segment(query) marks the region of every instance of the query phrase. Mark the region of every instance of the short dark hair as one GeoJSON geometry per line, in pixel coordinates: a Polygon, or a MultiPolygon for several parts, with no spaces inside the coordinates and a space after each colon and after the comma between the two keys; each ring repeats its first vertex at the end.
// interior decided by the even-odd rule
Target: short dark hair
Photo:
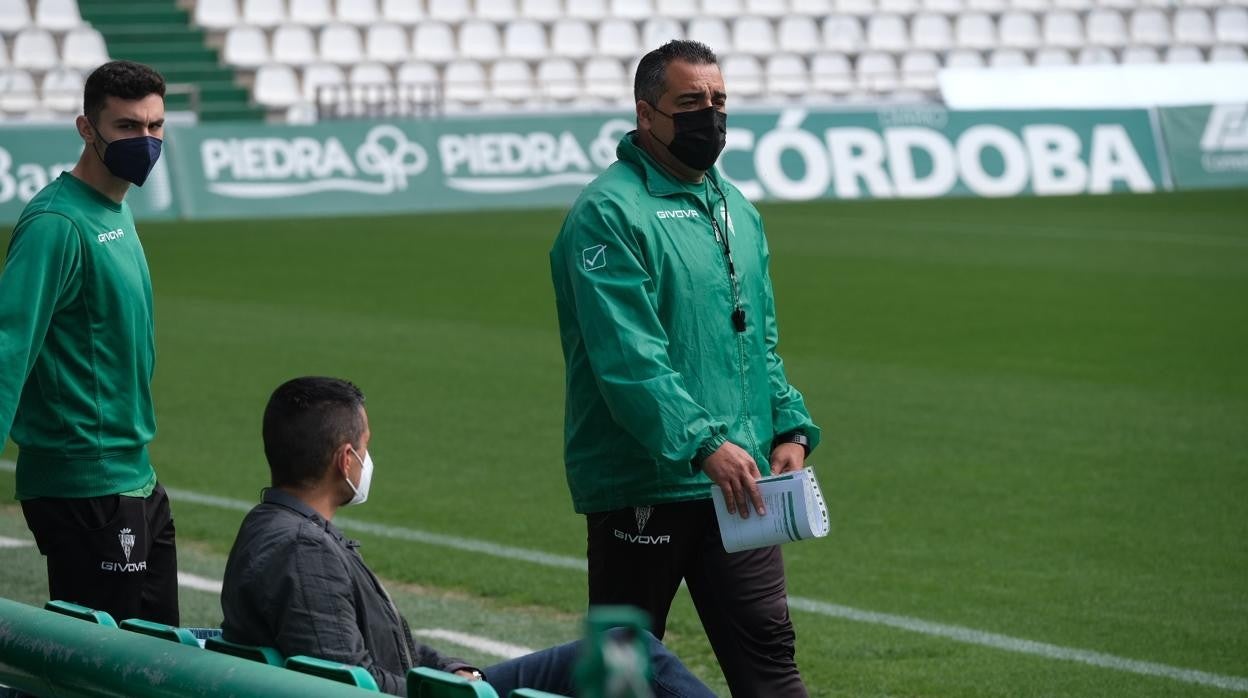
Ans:
{"type": "Polygon", "coordinates": [[[306,487],[319,482],[330,465],[334,451],[344,443],[359,444],[366,426],[362,411],[366,399],[358,387],[342,379],[323,377],[302,377],[288,381],[277,388],[271,396],[264,412],[262,429],[265,455],[270,467],[273,486],[306,487]]]}
{"type": "Polygon", "coordinates": [[[166,84],[162,75],[151,67],[137,62],[122,60],[115,60],[104,64],[94,70],[86,80],[84,90],[84,114],[92,123],[96,122],[105,105],[106,99],[110,96],[125,100],[139,100],[151,94],[158,94],[163,98],[166,93],[166,84]]]}
{"type": "Polygon", "coordinates": [[[718,59],[714,51],[704,43],[691,40],[672,40],[646,54],[639,62],[634,81],[634,101],[644,101],[652,105],[656,104],[666,89],[666,70],[669,63],[675,60],[681,60],[695,65],[718,64],[718,59]]]}

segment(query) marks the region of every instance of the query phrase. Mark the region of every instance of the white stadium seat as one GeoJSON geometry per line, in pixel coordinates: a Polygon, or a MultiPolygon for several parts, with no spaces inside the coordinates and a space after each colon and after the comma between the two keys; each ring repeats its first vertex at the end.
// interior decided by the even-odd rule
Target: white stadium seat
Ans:
{"type": "Polygon", "coordinates": [[[515,0],[476,0],[476,18],[498,23],[513,21],[518,17],[518,10],[515,0]]]}
{"type": "Polygon", "coordinates": [[[426,7],[429,18],[435,21],[455,24],[468,19],[472,16],[469,0],[432,0],[426,7]]]}
{"type": "Polygon", "coordinates": [[[32,19],[30,13],[30,6],[28,0],[0,0],[0,33],[13,34],[32,25],[32,19]]]}
{"type": "Polygon", "coordinates": [[[790,53],[783,53],[766,58],[765,70],[767,82],[767,91],[773,95],[779,95],[787,97],[801,97],[811,91],[811,81],[805,62],[800,56],[790,53]]]}
{"type": "Polygon", "coordinates": [[[764,90],[762,65],[757,58],[753,56],[736,54],[725,57],[721,62],[721,68],[726,85],[729,92],[730,99],[734,101],[739,97],[748,100],[758,98],[764,90]]]}
{"type": "Polygon", "coordinates": [[[337,0],[337,10],[336,15],[338,21],[357,26],[365,26],[384,20],[375,0],[337,0]]]}
{"type": "Polygon", "coordinates": [[[640,21],[652,16],[656,13],[651,0],[611,0],[609,10],[609,14],[614,17],[640,21]]]}
{"type": "Polygon", "coordinates": [[[391,22],[405,26],[410,26],[416,24],[424,18],[424,14],[421,4],[421,0],[382,0],[381,11],[381,20],[387,22],[391,22]]]}
{"type": "Polygon", "coordinates": [[[1093,0],[1054,0],[1054,9],[1059,10],[1067,10],[1079,12],[1085,12],[1093,9],[1095,5],[1093,0]]]}
{"type": "Polygon", "coordinates": [[[720,18],[708,17],[699,17],[688,23],[687,38],[704,43],[717,53],[732,53],[732,48],[730,34],[724,21],[720,18]]]}
{"type": "Polygon", "coordinates": [[[1163,12],[1155,8],[1145,8],[1136,10],[1131,14],[1129,24],[1129,33],[1132,43],[1139,45],[1156,46],[1164,46],[1169,45],[1171,41],[1169,20],[1163,12]]]}
{"type": "Polygon", "coordinates": [[[416,26],[413,36],[413,55],[417,59],[441,63],[453,60],[457,55],[455,48],[454,35],[450,26],[443,22],[422,22],[416,26]]]}
{"type": "Polygon", "coordinates": [[[1121,64],[1136,65],[1156,64],[1160,62],[1160,56],[1158,52],[1155,48],[1148,46],[1130,46],[1123,50],[1121,56],[1121,64]]]}
{"type": "Polygon", "coordinates": [[[670,17],[676,19],[690,19],[699,16],[700,12],[697,0],[656,0],[656,9],[655,14],[664,17],[670,17]]]}
{"type": "Polygon", "coordinates": [[[1209,61],[1221,63],[1224,62],[1243,62],[1248,61],[1248,56],[1243,46],[1221,45],[1213,48],[1210,53],[1209,61]]]}
{"type": "Polygon", "coordinates": [[[596,48],[591,27],[586,21],[574,19],[561,19],[554,23],[551,30],[551,49],[553,54],[573,58],[584,58],[590,56],[596,48]]]}
{"type": "Polygon", "coordinates": [[[840,14],[863,17],[868,17],[876,13],[878,9],[876,0],[836,0],[835,6],[835,11],[840,14]]]}
{"type": "Polygon", "coordinates": [[[7,43],[2,33],[0,33],[0,69],[7,68],[10,66],[9,51],[8,53],[7,43]]]}
{"type": "Polygon", "coordinates": [[[856,53],[862,48],[865,42],[862,26],[857,18],[840,15],[834,15],[825,19],[822,26],[824,46],[827,50],[849,53],[856,53]]]}
{"type": "Polygon", "coordinates": [[[900,16],[894,15],[883,14],[873,16],[868,19],[866,32],[867,44],[870,49],[878,51],[899,52],[904,51],[909,44],[905,22],[900,16]]]}
{"type": "Polygon", "coordinates": [[[540,21],[552,22],[563,17],[563,9],[561,0],[521,0],[520,11],[520,16],[540,21]]]}
{"type": "Polygon", "coordinates": [[[907,16],[917,13],[921,8],[921,3],[917,0],[878,0],[878,14],[893,14],[907,16]]]}
{"type": "Polygon", "coordinates": [[[1114,64],[1118,62],[1112,50],[1102,46],[1086,46],[1079,50],[1077,55],[1076,62],[1079,65],[1107,65],[1114,64]]]}
{"type": "Polygon", "coordinates": [[[321,61],[347,66],[362,61],[364,56],[363,44],[359,32],[355,27],[344,24],[331,24],[321,30],[319,45],[319,53],[321,61]]]}
{"type": "Polygon", "coordinates": [[[266,28],[274,28],[286,21],[285,5],[283,0],[242,0],[242,19],[244,23],[266,28]]]}
{"type": "Polygon", "coordinates": [[[1192,46],[1175,45],[1167,48],[1165,52],[1164,59],[1166,63],[1200,63],[1204,62],[1204,56],[1200,49],[1192,46]]]}
{"type": "Polygon", "coordinates": [[[408,31],[396,23],[381,23],[369,26],[366,31],[365,40],[365,54],[368,60],[393,65],[408,60],[412,55],[408,31]]]}
{"type": "Polygon", "coordinates": [[[1072,49],[1077,49],[1085,45],[1083,25],[1078,15],[1071,11],[1063,10],[1045,14],[1042,31],[1044,42],[1048,46],[1072,49]]]}
{"type": "Polygon", "coordinates": [[[1052,9],[1052,2],[1049,0],[1009,0],[1009,5],[1012,10],[1032,13],[1042,13],[1052,9]]]}
{"type": "Polygon", "coordinates": [[[82,24],[82,19],[80,15],[77,0],[36,0],[34,18],[34,23],[39,26],[55,32],[65,32],[82,24]]]}
{"type": "Polygon", "coordinates": [[[738,18],[732,20],[731,30],[733,51],[759,56],[769,55],[775,52],[777,48],[773,27],[771,21],[762,17],[747,16],[738,18]]]}
{"type": "Polygon", "coordinates": [[[1240,45],[1248,44],[1248,9],[1241,7],[1220,7],[1216,10],[1214,20],[1216,42],[1223,44],[1240,45]]]}
{"type": "Polygon", "coordinates": [[[1002,16],[999,23],[999,41],[1001,46],[1014,48],[1033,49],[1041,45],[1040,27],[1034,15],[1020,12],[1009,12],[1002,16]]]}
{"type": "Polygon", "coordinates": [[[503,59],[491,65],[489,73],[490,92],[494,98],[512,102],[523,102],[531,99],[534,95],[533,73],[527,62],[517,59],[503,59]]]}
{"type": "Polygon", "coordinates": [[[812,88],[818,92],[839,95],[845,94],[852,90],[853,84],[852,71],[848,57],[839,53],[821,53],[814,56],[811,61],[812,88]]]}
{"type": "Polygon", "coordinates": [[[954,43],[952,27],[947,17],[939,14],[920,14],[912,20],[912,44],[914,48],[926,50],[944,51],[953,47],[954,43]]]}
{"type": "Polygon", "coordinates": [[[701,16],[728,18],[739,17],[745,14],[744,3],[740,0],[701,0],[700,12],[701,16]]]}
{"type": "Polygon", "coordinates": [[[268,39],[263,30],[253,26],[241,25],[233,27],[226,32],[222,52],[222,58],[227,64],[251,69],[259,67],[271,61],[268,39]]]}
{"type": "Polygon", "coordinates": [[[549,50],[545,28],[538,22],[534,20],[521,19],[509,22],[504,26],[503,35],[503,54],[510,57],[536,60],[548,55],[549,50]]]}
{"type": "Polygon", "coordinates": [[[16,114],[29,112],[38,105],[39,100],[34,79],[30,73],[24,70],[10,68],[0,72],[0,111],[16,114]]]}
{"type": "Polygon", "coordinates": [[[744,11],[747,15],[759,16],[775,18],[783,18],[789,11],[786,0],[746,0],[744,11]]]}
{"type": "Polygon", "coordinates": [[[537,82],[544,96],[557,100],[570,100],[576,97],[581,91],[580,73],[574,61],[566,58],[546,58],[539,63],[537,69],[537,82]]]}
{"type": "Polygon", "coordinates": [[[278,62],[293,65],[305,65],[318,60],[314,35],[309,27],[297,25],[284,25],[276,29],[272,36],[271,50],[273,59],[278,62]]]}
{"type": "Polygon", "coordinates": [[[777,35],[777,44],[785,50],[803,54],[812,54],[821,49],[822,45],[818,26],[813,18],[806,16],[795,16],[787,16],[779,20],[777,35]]]}
{"type": "Polygon", "coordinates": [[[617,18],[603,20],[598,26],[596,41],[597,47],[597,55],[609,56],[620,58],[630,58],[641,55],[643,51],[641,46],[636,23],[630,20],[617,18]]]}
{"type": "Polygon", "coordinates": [[[60,61],[55,41],[51,33],[45,29],[36,27],[30,27],[18,33],[13,42],[12,49],[12,64],[17,68],[39,71],[46,71],[58,65],[60,61]]]}
{"type": "Polygon", "coordinates": [[[293,68],[287,65],[275,64],[260,66],[256,73],[254,88],[254,98],[257,103],[268,108],[283,109],[293,105],[301,100],[301,93],[298,79],[293,68]]]}
{"type": "Polygon", "coordinates": [[[227,30],[241,21],[237,0],[199,0],[195,3],[194,16],[194,21],[196,25],[210,30],[219,31],[227,30]]]}
{"type": "Polygon", "coordinates": [[[966,0],[966,9],[970,12],[978,12],[990,14],[1000,14],[1005,12],[1009,9],[1007,0],[966,0]]]}
{"type": "Polygon", "coordinates": [[[450,62],[446,67],[444,77],[444,94],[447,101],[472,104],[482,102],[487,96],[487,80],[485,71],[481,64],[475,61],[467,60],[458,60],[450,62]]]}
{"type": "Polygon", "coordinates": [[[66,33],[62,43],[62,64],[67,67],[82,70],[92,70],[108,61],[109,57],[105,41],[99,31],[87,25],[83,25],[66,33]]]}
{"type": "Polygon", "coordinates": [[[77,112],[82,106],[84,78],[78,71],[68,68],[59,68],[49,72],[44,76],[41,86],[42,103],[45,108],[59,112],[77,112]]]}
{"type": "Polygon", "coordinates": [[[367,61],[358,63],[350,68],[348,75],[348,83],[355,85],[389,85],[393,83],[390,71],[386,66],[380,63],[367,61]]]}
{"type": "Polygon", "coordinates": [[[862,89],[876,93],[892,91],[899,86],[896,62],[892,55],[879,52],[868,52],[860,55],[857,60],[857,70],[858,86],[862,89]]]}
{"type": "Polygon", "coordinates": [[[982,55],[978,50],[968,49],[957,49],[948,53],[945,58],[945,67],[950,68],[981,68],[985,66],[985,61],[982,55]]]}
{"type": "Polygon", "coordinates": [[[684,30],[679,22],[669,17],[652,17],[644,22],[642,29],[642,45],[647,51],[652,50],[671,40],[684,38],[684,30]]]}
{"type": "Polygon", "coordinates": [[[910,89],[926,91],[932,91],[938,89],[937,75],[941,67],[939,59],[934,52],[926,51],[913,51],[903,55],[900,64],[901,82],[902,86],[910,89]]]}
{"type": "Polygon", "coordinates": [[[334,98],[342,93],[331,90],[325,90],[321,88],[331,88],[337,86],[345,86],[346,82],[344,73],[339,66],[327,64],[313,64],[303,69],[302,86],[302,96],[305,101],[313,103],[331,103],[339,100],[334,98]]]}
{"type": "Polygon", "coordinates": [[[994,68],[1009,68],[1026,67],[1030,65],[1026,53],[1019,49],[1013,48],[1001,48],[991,52],[988,59],[988,66],[994,68]]]}
{"type": "Polygon", "coordinates": [[[1127,30],[1121,14],[1111,9],[1097,9],[1088,14],[1086,25],[1086,41],[1095,46],[1102,46],[1112,48],[1118,48],[1127,45],[1127,30]]]}
{"type": "Polygon", "coordinates": [[[583,69],[583,79],[585,86],[585,92],[592,97],[621,102],[632,96],[631,84],[626,75],[623,66],[618,60],[602,57],[595,57],[586,62],[583,69]]]}
{"type": "Polygon", "coordinates": [[[461,24],[457,33],[459,56],[476,60],[489,61],[502,57],[502,41],[497,27],[494,23],[482,20],[469,20],[461,24]]]}
{"type": "Polygon", "coordinates": [[[1046,47],[1036,52],[1033,64],[1037,66],[1065,66],[1073,64],[1073,59],[1070,53],[1067,49],[1054,47],[1046,47]]]}
{"type": "Polygon", "coordinates": [[[290,23],[306,25],[313,27],[319,27],[330,23],[334,20],[334,15],[331,0],[289,0],[287,10],[287,19],[290,23]]]}
{"type": "Polygon", "coordinates": [[[396,72],[396,83],[400,94],[407,95],[425,101],[433,101],[436,97],[440,82],[437,68],[431,63],[423,61],[410,61],[399,66],[396,72]]]}
{"type": "Polygon", "coordinates": [[[1195,8],[1183,8],[1176,11],[1174,17],[1173,38],[1176,43],[1201,46],[1210,46],[1215,42],[1213,24],[1208,14],[1203,9],[1195,8]]]}
{"type": "Polygon", "coordinates": [[[921,9],[923,12],[948,16],[956,15],[966,11],[964,0],[922,0],[921,5],[921,9]]]}
{"type": "Polygon", "coordinates": [[[997,45],[996,30],[991,17],[983,13],[966,13],[958,16],[955,22],[955,42],[960,47],[978,49],[991,49],[997,45]]]}
{"type": "Polygon", "coordinates": [[[792,14],[816,17],[821,17],[830,14],[833,10],[833,5],[832,0],[790,0],[790,11],[792,14]]]}
{"type": "Polygon", "coordinates": [[[572,0],[565,6],[565,15],[571,18],[584,20],[597,21],[606,18],[609,14],[606,0],[572,0]]]}

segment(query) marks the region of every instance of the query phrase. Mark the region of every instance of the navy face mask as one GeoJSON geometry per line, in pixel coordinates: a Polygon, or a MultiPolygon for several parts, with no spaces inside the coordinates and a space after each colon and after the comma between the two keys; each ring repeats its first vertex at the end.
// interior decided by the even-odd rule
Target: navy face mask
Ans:
{"type": "Polygon", "coordinates": [[[101,160],[113,175],[141,187],[149,175],[160,155],[162,146],[162,140],[151,136],[144,136],[115,140],[111,142],[104,141],[99,129],[95,126],[96,136],[106,146],[101,160]]]}
{"type": "Polygon", "coordinates": [[[713,166],[726,144],[726,114],[711,106],[701,110],[680,112],[668,114],[651,105],[655,111],[672,119],[674,126],[674,135],[672,141],[666,147],[677,160],[694,170],[707,171],[713,166]]]}

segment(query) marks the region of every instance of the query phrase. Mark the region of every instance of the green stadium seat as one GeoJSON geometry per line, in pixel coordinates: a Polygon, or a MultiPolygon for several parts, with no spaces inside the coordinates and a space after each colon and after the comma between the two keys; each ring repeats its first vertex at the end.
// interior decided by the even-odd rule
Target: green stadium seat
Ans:
{"type": "Polygon", "coordinates": [[[221,637],[210,637],[205,640],[205,649],[216,652],[273,666],[280,667],[284,666],[284,657],[274,648],[270,647],[245,645],[228,641],[221,637]]]}
{"type": "Polygon", "coordinates": [[[173,626],[140,619],[128,619],[122,621],[120,625],[121,629],[151,636],[198,648],[200,647],[199,641],[190,630],[173,626]]]}
{"type": "Polygon", "coordinates": [[[355,686],[365,690],[380,691],[374,679],[364,668],[302,655],[287,658],[284,666],[288,669],[355,686]]]}
{"type": "Polygon", "coordinates": [[[497,692],[484,681],[471,681],[454,674],[423,667],[409,669],[407,676],[407,698],[499,698],[497,692]]]}
{"type": "Polygon", "coordinates": [[[109,613],[102,611],[97,611],[71,602],[51,600],[44,605],[44,609],[72,617],[110,627],[117,627],[117,624],[109,613]]]}
{"type": "Polygon", "coordinates": [[[510,694],[508,698],[569,698],[560,694],[556,694],[533,689],[522,688],[513,690],[510,694]]]}

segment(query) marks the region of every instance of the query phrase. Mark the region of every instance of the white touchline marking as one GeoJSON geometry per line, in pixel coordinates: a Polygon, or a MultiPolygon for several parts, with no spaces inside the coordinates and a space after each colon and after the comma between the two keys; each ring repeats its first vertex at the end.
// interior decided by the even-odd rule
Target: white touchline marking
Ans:
{"type": "Polygon", "coordinates": [[[29,547],[34,545],[33,541],[0,536],[0,548],[20,548],[29,547]]]}
{"type": "Polygon", "coordinates": [[[222,581],[211,579],[186,572],[178,571],[178,582],[179,586],[185,587],[201,591],[219,594],[222,589],[222,581]]]}
{"type": "MultiPolygon", "coordinates": [[[[1052,659],[1077,662],[1104,668],[1241,692],[1248,692],[1248,678],[1218,674],[1120,657],[1094,651],[1070,648],[957,626],[930,622],[921,619],[863,610],[806,598],[789,596],[790,608],[820,615],[879,625],[991,648],[1052,659]]],[[[334,521],[344,528],[396,539],[423,543],[559,568],[585,571],[586,560],[473,539],[336,517],[334,521]]],[[[254,503],[165,487],[175,502],[186,502],[245,512],[253,507],[254,503]]],[[[15,463],[0,460],[0,470],[15,471],[15,463]]]]}
{"type": "Polygon", "coordinates": [[[456,631],[438,628],[431,629],[416,629],[412,631],[414,635],[435,640],[441,640],[505,659],[512,659],[533,653],[533,649],[456,631]]]}

